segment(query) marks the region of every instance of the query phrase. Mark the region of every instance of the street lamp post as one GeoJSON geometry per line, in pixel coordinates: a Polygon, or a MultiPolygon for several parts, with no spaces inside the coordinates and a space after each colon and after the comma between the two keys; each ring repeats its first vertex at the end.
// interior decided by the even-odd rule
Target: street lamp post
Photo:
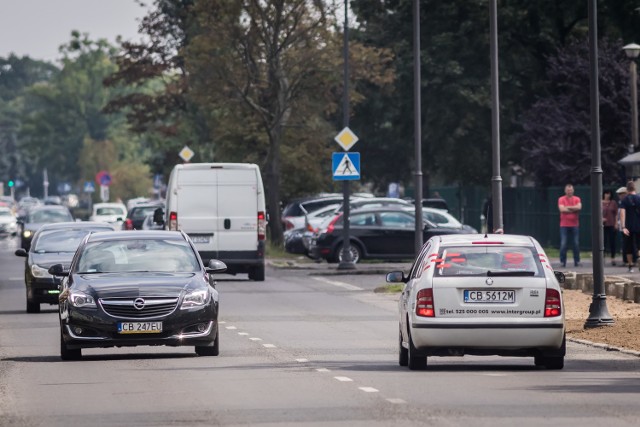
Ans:
{"type": "Polygon", "coordinates": [[[635,59],[640,55],[640,45],[633,43],[622,47],[630,61],[630,75],[631,97],[631,124],[632,138],[629,152],[635,152],[638,148],[638,112],[637,107],[638,103],[637,98],[637,71],[635,59]]]}

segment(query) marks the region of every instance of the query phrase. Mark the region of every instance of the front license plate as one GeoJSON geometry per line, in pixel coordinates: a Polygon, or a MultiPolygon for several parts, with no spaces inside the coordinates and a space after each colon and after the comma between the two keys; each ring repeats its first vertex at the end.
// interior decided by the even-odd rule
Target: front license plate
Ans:
{"type": "Polygon", "coordinates": [[[210,236],[208,235],[191,235],[190,237],[194,244],[195,243],[209,243],[210,241],[210,236]]]}
{"type": "Polygon", "coordinates": [[[118,325],[118,333],[123,334],[138,334],[161,333],[162,331],[162,322],[119,322],[118,325]]]}
{"type": "Polygon", "coordinates": [[[464,303],[516,303],[515,294],[515,290],[464,290],[464,303]]]}

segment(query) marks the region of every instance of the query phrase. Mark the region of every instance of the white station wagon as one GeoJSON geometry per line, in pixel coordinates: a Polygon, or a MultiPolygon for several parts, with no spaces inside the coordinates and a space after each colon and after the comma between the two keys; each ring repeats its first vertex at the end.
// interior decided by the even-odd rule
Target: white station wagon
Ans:
{"type": "Polygon", "coordinates": [[[565,350],[565,321],[560,283],[564,281],[564,274],[553,271],[548,259],[539,243],[531,237],[514,235],[458,235],[434,236],[424,244],[407,278],[401,270],[387,274],[387,281],[393,283],[405,283],[399,302],[399,364],[413,370],[426,368],[428,356],[495,355],[534,357],[535,365],[551,369],[563,369],[565,350]]]}

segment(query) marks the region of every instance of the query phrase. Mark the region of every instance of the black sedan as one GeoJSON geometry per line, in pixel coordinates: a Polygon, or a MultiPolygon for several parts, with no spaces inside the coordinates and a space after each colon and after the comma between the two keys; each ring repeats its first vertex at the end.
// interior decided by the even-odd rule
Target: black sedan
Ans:
{"type": "MultiPolygon", "coordinates": [[[[361,259],[412,259],[415,254],[415,222],[414,213],[396,207],[370,208],[365,208],[352,211],[350,217],[350,249],[353,262],[357,262],[361,259]]],[[[337,262],[342,261],[343,251],[343,214],[341,213],[322,225],[316,234],[311,244],[311,251],[312,257],[325,259],[329,262],[337,262]]],[[[431,236],[449,234],[464,234],[465,230],[458,228],[440,227],[426,220],[424,220],[423,241],[428,240],[431,236]]]]}
{"type": "Polygon", "coordinates": [[[73,256],[83,238],[90,232],[114,231],[112,227],[106,223],[84,222],[65,222],[61,223],[44,224],[34,235],[31,246],[28,252],[24,248],[20,248],[15,251],[15,256],[26,257],[24,278],[26,287],[26,313],[40,313],[40,303],[58,304],[59,286],[59,280],[55,280],[48,272],[49,267],[55,264],[63,264],[65,268],[69,268],[73,256]]]}
{"type": "Polygon", "coordinates": [[[20,245],[24,250],[29,250],[34,233],[44,224],[50,223],[69,222],[74,220],[69,210],[65,206],[47,205],[42,205],[31,208],[19,221],[20,235],[21,241],[20,245]]]}
{"type": "Polygon", "coordinates": [[[139,230],[89,234],[80,245],[68,270],[60,263],[48,269],[52,275],[63,276],[61,293],[59,297],[60,333],[61,338],[60,353],[63,360],[80,359],[82,348],[149,345],[194,346],[197,354],[203,356],[217,356],[219,352],[218,327],[218,295],[211,273],[225,272],[226,266],[219,260],[210,260],[206,269],[192,242],[184,232],[139,230]]]}
{"type": "Polygon", "coordinates": [[[164,202],[157,202],[147,203],[135,205],[128,211],[127,216],[122,225],[122,230],[139,230],[143,229],[143,225],[147,216],[152,215],[156,209],[160,208],[164,208],[164,202]]]}

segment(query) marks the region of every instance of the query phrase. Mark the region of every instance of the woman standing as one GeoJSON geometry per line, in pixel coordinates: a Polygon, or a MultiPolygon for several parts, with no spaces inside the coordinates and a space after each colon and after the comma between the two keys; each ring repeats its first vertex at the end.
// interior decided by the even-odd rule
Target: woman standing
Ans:
{"type": "Polygon", "coordinates": [[[613,199],[612,190],[606,190],[603,192],[602,203],[602,214],[603,222],[604,242],[605,256],[608,249],[611,255],[611,265],[616,265],[615,259],[616,253],[616,231],[618,226],[617,222],[618,206],[617,202],[613,199]]]}

